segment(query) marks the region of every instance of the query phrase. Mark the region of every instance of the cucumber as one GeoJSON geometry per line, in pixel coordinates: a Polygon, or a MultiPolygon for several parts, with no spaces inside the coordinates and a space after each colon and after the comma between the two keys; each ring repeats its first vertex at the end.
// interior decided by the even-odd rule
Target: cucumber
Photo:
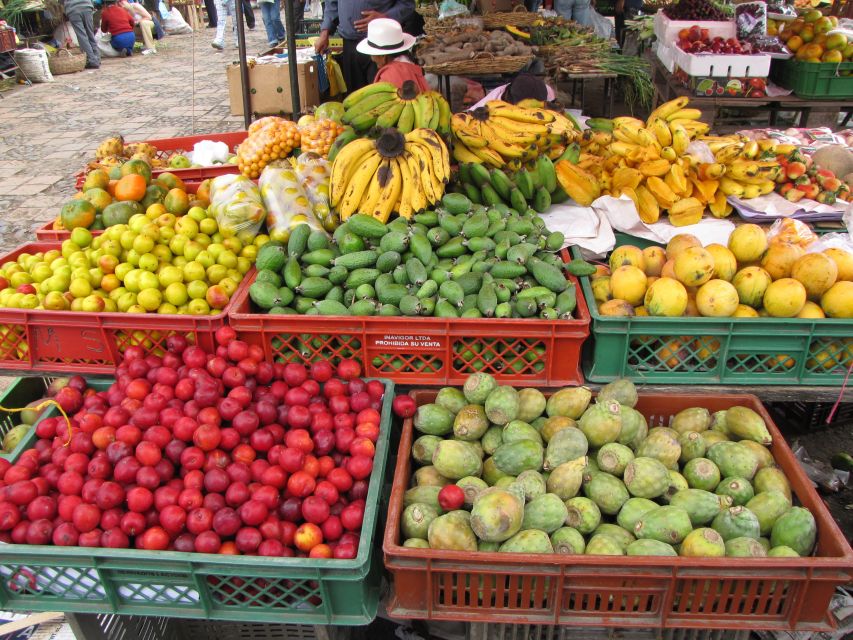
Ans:
{"type": "Polygon", "coordinates": [[[368,267],[375,265],[379,254],[373,250],[365,250],[344,254],[334,259],[334,266],[342,266],[348,270],[358,269],[368,267]]]}
{"type": "Polygon", "coordinates": [[[393,251],[387,251],[378,256],[374,267],[383,273],[389,273],[401,263],[402,259],[400,254],[393,251]]]}
{"type": "Polygon", "coordinates": [[[287,254],[291,257],[299,258],[306,250],[309,237],[311,234],[311,228],[308,224],[304,223],[298,225],[291,230],[287,245],[287,254]]]}
{"type": "Polygon", "coordinates": [[[379,270],[371,268],[359,268],[350,272],[345,282],[346,289],[354,289],[363,284],[374,283],[376,279],[381,273],[379,270]]]}
{"type": "Polygon", "coordinates": [[[347,218],[347,225],[350,231],[364,238],[382,238],[388,231],[387,225],[377,219],[365,214],[358,213],[347,218]]]}
{"type": "Polygon", "coordinates": [[[324,300],[320,301],[316,301],[314,305],[320,315],[328,316],[339,315],[351,315],[349,309],[341,303],[333,300],[324,300]]]}

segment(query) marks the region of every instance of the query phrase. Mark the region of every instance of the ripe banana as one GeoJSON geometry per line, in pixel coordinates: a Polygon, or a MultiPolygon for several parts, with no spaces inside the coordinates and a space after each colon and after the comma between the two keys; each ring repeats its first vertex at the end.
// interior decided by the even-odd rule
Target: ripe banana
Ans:
{"type": "Polygon", "coordinates": [[[355,172],[359,167],[368,153],[375,150],[374,141],[366,138],[362,138],[349,143],[340,151],[332,164],[330,179],[331,191],[330,203],[332,207],[336,207],[343,196],[343,191],[350,182],[355,172]]]}
{"type": "Polygon", "coordinates": [[[667,120],[670,115],[677,112],[682,109],[688,104],[689,98],[685,96],[681,96],[660,105],[652,111],[647,120],[647,125],[651,123],[656,118],[667,120]]]}
{"type": "Polygon", "coordinates": [[[358,167],[346,186],[346,190],[338,205],[338,209],[342,220],[346,219],[357,211],[362,198],[373,175],[377,170],[380,164],[383,160],[382,156],[374,150],[373,153],[366,154],[362,162],[358,167]]]}
{"type": "Polygon", "coordinates": [[[369,96],[377,94],[391,94],[396,95],[398,90],[397,86],[389,82],[382,82],[367,85],[349,94],[343,101],[344,108],[348,110],[369,96]]]}

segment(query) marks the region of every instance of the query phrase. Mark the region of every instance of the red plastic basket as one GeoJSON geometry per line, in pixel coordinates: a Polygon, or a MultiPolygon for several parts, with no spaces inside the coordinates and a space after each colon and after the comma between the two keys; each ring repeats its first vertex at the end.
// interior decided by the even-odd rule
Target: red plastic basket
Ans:
{"type": "MultiPolygon", "coordinates": [[[[183,154],[191,152],[196,143],[205,140],[210,140],[216,142],[223,142],[227,144],[230,152],[234,153],[239,145],[247,136],[247,130],[237,132],[219,133],[142,141],[155,147],[158,151],[156,157],[165,161],[173,154],[178,153],[183,154]]],[[[206,179],[238,172],[237,165],[233,164],[223,164],[204,167],[177,169],[166,167],[152,170],[152,175],[156,176],[164,172],[171,172],[186,182],[190,181],[201,182],[206,179]]],[[[83,186],[87,170],[85,169],[76,175],[76,186],[78,190],[83,186]]]]}
{"type": "Polygon", "coordinates": [[[578,291],[575,319],[552,321],[533,319],[444,319],[440,318],[273,315],[252,313],[247,290],[235,298],[235,304],[229,315],[229,322],[242,340],[262,346],[268,360],[309,363],[319,359],[336,362],[342,358],[354,358],[364,363],[366,377],[391,377],[396,383],[434,384],[459,384],[476,371],[489,372],[503,382],[551,386],[582,383],[583,377],[579,366],[582,344],[589,334],[589,312],[576,280],[570,276],[578,291]]]}
{"type": "MultiPolygon", "coordinates": [[[[853,580],[853,551],[759,400],[754,395],[661,394],[643,393],[636,408],[654,425],[668,424],[674,414],[690,406],[704,406],[713,412],[736,405],[749,406],[763,416],[773,437],[772,454],[788,478],[798,501],[815,515],[818,528],[817,556],[797,559],[648,557],[477,553],[407,548],[401,546],[399,522],[411,473],[410,452],[413,440],[413,424],[410,418],[404,424],[396,464],[383,545],[385,565],[394,580],[386,607],[391,617],[473,622],[586,626],[819,630],[832,626],[826,611],[835,588],[853,580]]],[[[421,390],[411,393],[418,405],[434,401],[435,391],[421,390]]]]}
{"type": "MultiPolygon", "coordinates": [[[[192,342],[210,350],[214,348],[214,332],[226,324],[229,307],[233,306],[238,295],[246,290],[254,272],[248,272],[228,306],[220,314],[204,316],[121,313],[95,313],[25,309],[0,308],[0,370],[10,371],[19,375],[24,372],[70,372],[82,374],[112,374],[124,351],[128,346],[141,345],[153,351],[163,347],[167,338],[174,334],[184,335],[192,342]]],[[[60,248],[57,243],[37,242],[23,245],[0,257],[0,264],[13,260],[23,253],[37,253],[60,248]]]]}
{"type": "MultiPolygon", "coordinates": [[[[49,242],[54,241],[62,241],[70,238],[70,231],[64,229],[60,230],[53,229],[53,219],[35,231],[37,241],[45,241],[49,242]]],[[[201,182],[185,182],[186,193],[196,193],[201,182]]],[[[92,230],[92,235],[97,236],[102,234],[104,230],[92,230]]]]}

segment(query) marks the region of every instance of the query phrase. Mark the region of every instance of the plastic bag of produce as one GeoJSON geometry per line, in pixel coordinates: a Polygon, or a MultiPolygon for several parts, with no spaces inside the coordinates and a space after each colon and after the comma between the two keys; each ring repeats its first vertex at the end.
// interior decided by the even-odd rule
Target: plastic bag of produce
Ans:
{"type": "Polygon", "coordinates": [[[321,221],[330,214],[329,196],[330,166],[326,159],[315,153],[307,152],[302,154],[294,161],[294,166],[303,188],[312,206],[314,216],[321,221]]]}
{"type": "Polygon", "coordinates": [[[266,166],[261,174],[259,181],[260,192],[267,210],[266,222],[271,239],[283,242],[288,240],[292,229],[301,224],[306,223],[314,230],[323,230],[322,225],[314,215],[312,205],[297,173],[292,167],[266,166]]]}
{"type": "Polygon", "coordinates": [[[221,232],[225,237],[239,236],[243,240],[255,238],[267,215],[259,188],[250,179],[238,174],[229,174],[214,178],[211,183],[210,192],[210,210],[214,215],[221,232]]]}
{"type": "Polygon", "coordinates": [[[813,243],[818,238],[806,223],[792,218],[781,218],[775,222],[767,232],[767,238],[770,243],[787,243],[799,245],[800,247],[804,248],[813,243]]]}
{"type": "Polygon", "coordinates": [[[250,178],[258,178],[265,167],[273,161],[286,158],[292,150],[300,145],[300,133],[296,123],[274,116],[269,116],[258,120],[249,126],[247,139],[240,144],[237,151],[237,163],[242,174],[250,178]]]}

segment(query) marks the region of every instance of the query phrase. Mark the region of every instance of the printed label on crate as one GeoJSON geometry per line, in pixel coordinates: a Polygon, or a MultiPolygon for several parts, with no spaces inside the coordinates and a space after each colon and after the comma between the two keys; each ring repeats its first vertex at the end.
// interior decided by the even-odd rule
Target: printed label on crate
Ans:
{"type": "Polygon", "coordinates": [[[378,348],[396,350],[407,350],[416,349],[420,350],[433,349],[443,349],[444,345],[442,341],[442,337],[437,337],[428,335],[416,334],[407,335],[387,334],[385,335],[372,337],[372,346],[378,348]]]}
{"type": "Polygon", "coordinates": [[[104,342],[101,330],[74,328],[64,331],[62,327],[44,326],[33,327],[39,358],[47,360],[73,357],[77,358],[90,357],[94,360],[100,360],[110,356],[108,348],[104,342]]]}

